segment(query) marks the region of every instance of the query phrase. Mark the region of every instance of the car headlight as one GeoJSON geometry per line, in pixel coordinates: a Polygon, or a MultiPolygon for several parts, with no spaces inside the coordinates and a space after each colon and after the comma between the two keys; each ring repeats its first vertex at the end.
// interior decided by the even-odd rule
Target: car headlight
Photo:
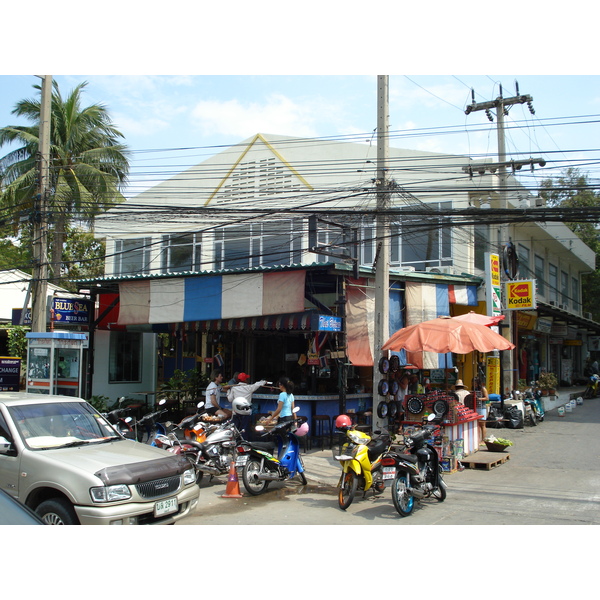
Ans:
{"type": "Polygon", "coordinates": [[[131,498],[131,492],[128,486],[123,484],[117,485],[90,488],[90,493],[91,497],[94,502],[112,502],[116,501],[127,500],[131,498]]]}
{"type": "Polygon", "coordinates": [[[192,483],[195,483],[196,479],[195,469],[187,469],[183,474],[183,479],[184,485],[188,485],[192,483]]]}

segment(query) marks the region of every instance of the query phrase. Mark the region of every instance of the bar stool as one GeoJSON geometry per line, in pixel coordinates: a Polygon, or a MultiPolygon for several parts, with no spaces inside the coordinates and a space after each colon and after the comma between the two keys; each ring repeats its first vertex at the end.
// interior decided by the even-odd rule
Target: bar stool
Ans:
{"type": "Polygon", "coordinates": [[[326,415],[313,415],[313,437],[320,442],[321,451],[324,446],[325,437],[329,438],[329,448],[331,448],[332,429],[330,416],[326,415]]]}

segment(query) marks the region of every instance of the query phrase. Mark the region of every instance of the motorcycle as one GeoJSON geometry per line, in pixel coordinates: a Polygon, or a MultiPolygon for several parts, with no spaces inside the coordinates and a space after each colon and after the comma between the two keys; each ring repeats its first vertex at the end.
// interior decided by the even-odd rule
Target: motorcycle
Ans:
{"type": "MultiPolygon", "coordinates": [[[[168,409],[161,409],[159,410],[150,412],[139,419],[136,424],[136,438],[138,442],[142,442],[144,439],[144,431],[146,434],[146,444],[155,445],[154,440],[156,435],[166,434],[166,430],[163,425],[159,423],[160,417],[167,413],[168,409]]],[[[167,400],[162,400],[157,404],[160,406],[164,405],[167,400]]]]}
{"type": "Polygon", "coordinates": [[[415,500],[433,496],[440,502],[445,501],[447,486],[443,479],[437,451],[428,441],[433,437],[433,433],[439,425],[431,423],[436,419],[435,414],[431,414],[421,430],[406,438],[405,443],[411,454],[396,454],[397,461],[395,478],[392,485],[392,499],[397,512],[402,516],[408,516],[413,512],[415,500]]]}
{"type": "Polygon", "coordinates": [[[379,432],[377,436],[372,437],[361,431],[355,429],[350,418],[346,415],[341,415],[336,418],[335,425],[337,430],[344,433],[346,437],[339,454],[334,454],[334,458],[341,463],[342,472],[338,485],[338,501],[340,509],[345,510],[351,505],[358,490],[362,490],[365,496],[368,490],[373,489],[375,494],[383,493],[387,481],[394,477],[395,473],[393,469],[394,461],[390,461],[390,448],[392,440],[388,432],[379,432]]]}
{"type": "Polygon", "coordinates": [[[589,377],[587,386],[582,396],[585,399],[589,399],[596,398],[598,394],[598,384],[600,381],[600,375],[594,374],[589,377]]]}
{"type": "MultiPolygon", "coordinates": [[[[269,442],[249,441],[244,440],[238,445],[236,466],[243,466],[242,477],[244,487],[250,495],[256,496],[262,494],[267,488],[271,481],[285,481],[293,478],[298,475],[303,486],[308,484],[304,471],[304,466],[301,456],[298,435],[305,435],[308,430],[308,425],[303,417],[299,417],[296,421],[291,420],[277,423],[270,431],[266,431],[264,426],[260,424],[255,426],[255,431],[262,432],[262,437],[273,436],[274,440],[269,442]]],[[[296,406],[295,413],[300,409],[296,406]]]]}
{"type": "Polygon", "coordinates": [[[524,396],[523,400],[531,423],[535,426],[536,425],[544,420],[545,413],[541,397],[541,390],[535,387],[535,382],[531,382],[531,387],[525,390],[524,396]]]}
{"type": "Polygon", "coordinates": [[[126,407],[121,409],[120,405],[125,399],[125,397],[121,397],[116,401],[119,408],[115,408],[106,413],[102,413],[102,416],[117,429],[117,431],[126,438],[133,440],[136,438],[134,429],[131,425],[133,418],[127,415],[130,413],[130,409],[126,407]]]}

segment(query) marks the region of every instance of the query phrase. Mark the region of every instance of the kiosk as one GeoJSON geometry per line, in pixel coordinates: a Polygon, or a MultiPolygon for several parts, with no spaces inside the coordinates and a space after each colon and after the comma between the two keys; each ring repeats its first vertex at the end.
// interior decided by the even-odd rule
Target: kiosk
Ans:
{"type": "Polygon", "coordinates": [[[82,357],[83,349],[88,347],[88,335],[84,333],[75,333],[60,331],[43,333],[31,332],[25,334],[28,341],[28,351],[26,383],[26,391],[43,394],[54,394],[70,396],[80,396],[82,384],[82,357]]]}

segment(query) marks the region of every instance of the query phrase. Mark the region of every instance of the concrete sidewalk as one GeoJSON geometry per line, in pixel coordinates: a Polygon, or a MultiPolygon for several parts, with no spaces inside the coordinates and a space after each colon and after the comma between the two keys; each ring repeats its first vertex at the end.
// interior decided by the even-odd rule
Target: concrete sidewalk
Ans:
{"type": "MultiPolygon", "coordinates": [[[[306,476],[309,482],[323,485],[336,486],[339,480],[341,472],[340,463],[333,458],[333,451],[327,447],[323,449],[312,449],[302,453],[302,458],[305,464],[306,476]]],[[[581,396],[585,388],[567,388],[558,391],[557,397],[551,401],[551,410],[544,409],[549,420],[558,420],[558,407],[563,406],[573,398],[581,396]]],[[[535,428],[525,425],[523,429],[500,429],[488,430],[488,434],[492,434],[515,441],[513,438],[519,439],[519,434],[535,428]]],[[[521,456],[525,458],[527,451],[527,445],[519,444],[521,456]]],[[[462,472],[445,473],[444,478],[449,478],[462,472]]],[[[545,420],[538,427],[543,430],[545,420]]],[[[531,450],[538,452],[537,448],[531,450]]]]}

